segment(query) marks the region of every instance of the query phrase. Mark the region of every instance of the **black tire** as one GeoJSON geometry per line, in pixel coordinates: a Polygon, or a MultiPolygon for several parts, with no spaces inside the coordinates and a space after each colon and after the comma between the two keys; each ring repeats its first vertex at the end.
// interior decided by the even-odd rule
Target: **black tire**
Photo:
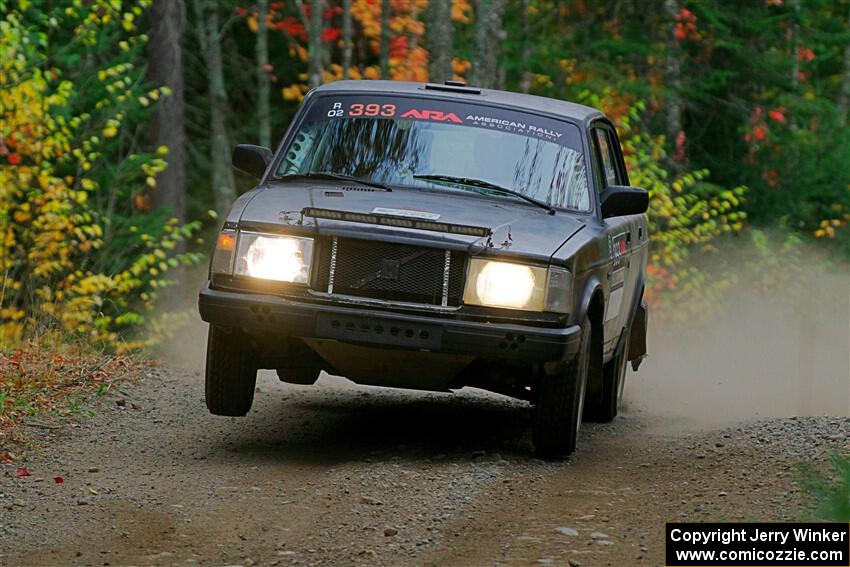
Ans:
{"type": "Polygon", "coordinates": [[[617,417],[622,401],[627,368],[628,346],[630,337],[628,328],[625,332],[619,354],[613,359],[603,366],[602,375],[602,395],[593,400],[588,400],[585,410],[585,419],[592,422],[603,423],[611,422],[617,417]]]}
{"type": "Polygon", "coordinates": [[[592,340],[592,326],[586,319],[581,326],[581,338],[579,350],[573,360],[554,373],[542,373],[537,388],[537,394],[532,429],[534,446],[537,454],[546,458],[567,456],[574,452],[581,423],[590,361],[592,340]]]}
{"type": "Polygon", "coordinates": [[[208,410],[214,415],[229,416],[243,416],[247,414],[252,405],[256,380],[257,369],[254,364],[253,353],[249,339],[244,333],[236,329],[228,329],[210,324],[208,336],[205,381],[205,399],[208,410]]]}

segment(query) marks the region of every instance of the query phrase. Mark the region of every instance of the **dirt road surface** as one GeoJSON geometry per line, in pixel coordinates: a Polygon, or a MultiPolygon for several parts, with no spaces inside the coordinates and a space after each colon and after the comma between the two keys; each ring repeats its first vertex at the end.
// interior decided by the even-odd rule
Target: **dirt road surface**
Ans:
{"type": "Polygon", "coordinates": [[[201,373],[151,368],[140,382],[111,390],[95,407],[95,417],[81,417],[61,429],[27,428],[42,439],[45,447],[30,454],[25,463],[33,476],[17,478],[11,465],[0,470],[0,564],[12,566],[63,565],[612,565],[662,565],[665,520],[785,520],[799,515],[800,494],[795,483],[798,462],[821,459],[827,449],[850,444],[850,420],[843,418],[776,419],[706,431],[637,410],[608,425],[585,425],[579,452],[567,462],[545,462],[532,458],[528,427],[530,411],[526,404],[472,390],[454,394],[432,394],[357,387],[340,378],[324,376],[315,387],[281,385],[271,373],[261,373],[254,410],[244,419],[217,418],[206,414],[201,373]]]}
{"type": "Polygon", "coordinates": [[[175,345],[185,370],[174,363],[146,370],[141,381],[113,388],[92,406],[93,418],[83,412],[66,421],[32,420],[24,431],[42,445],[14,464],[0,466],[0,566],[14,566],[368,565],[477,566],[505,565],[662,566],[665,521],[752,520],[775,521],[800,518],[803,496],[797,483],[800,463],[822,463],[830,450],[850,450],[850,378],[847,278],[842,277],[836,291],[801,313],[796,304],[784,312],[769,296],[743,297],[708,328],[690,324],[686,331],[650,337],[650,357],[638,373],[628,375],[626,412],[611,425],[584,424],[577,453],[564,462],[545,462],[532,458],[529,405],[468,388],[452,395],[359,387],[341,378],[323,375],[316,386],[282,385],[271,372],[260,372],[254,407],[246,418],[235,419],[210,416],[203,403],[203,325],[182,335],[175,345]],[[32,476],[17,478],[17,466],[27,466],[32,476]]]}

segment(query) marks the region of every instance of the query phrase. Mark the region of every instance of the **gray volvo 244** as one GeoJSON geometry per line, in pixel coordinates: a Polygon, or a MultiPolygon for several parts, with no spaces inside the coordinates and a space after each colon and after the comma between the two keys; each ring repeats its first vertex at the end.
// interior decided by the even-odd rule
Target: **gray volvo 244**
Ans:
{"type": "Polygon", "coordinates": [[[533,402],[532,436],[537,453],[550,457],[572,453],[582,420],[611,421],[618,413],[628,361],[636,368],[646,351],[646,306],[642,299],[648,246],[646,191],[630,187],[616,131],[604,114],[589,107],[541,97],[467,87],[461,83],[427,84],[375,81],[340,81],[314,89],[305,99],[277,151],[243,144],[234,148],[233,166],[260,179],[257,187],[236,199],[218,236],[207,283],[199,294],[200,314],[209,326],[206,368],[206,403],[213,415],[244,416],[252,405],[258,368],[275,369],[283,382],[313,384],[323,369],[361,384],[443,391],[471,385],[533,402]]]}

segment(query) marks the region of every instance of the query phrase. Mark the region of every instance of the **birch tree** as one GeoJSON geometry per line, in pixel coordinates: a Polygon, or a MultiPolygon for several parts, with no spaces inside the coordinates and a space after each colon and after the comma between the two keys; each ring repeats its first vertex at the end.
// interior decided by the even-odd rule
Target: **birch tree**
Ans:
{"type": "Polygon", "coordinates": [[[429,56],[429,80],[440,83],[453,78],[452,62],[453,56],[453,41],[452,0],[429,0],[427,16],[427,27],[429,56]]]}
{"type": "Polygon", "coordinates": [[[499,68],[500,46],[501,42],[504,38],[504,32],[502,22],[506,0],[478,0],[476,7],[475,42],[472,72],[474,85],[486,88],[495,88],[499,85],[501,73],[499,68]]]}
{"type": "Polygon", "coordinates": [[[352,34],[353,30],[352,21],[351,6],[352,0],[343,0],[342,7],[342,37],[343,41],[342,60],[342,65],[343,79],[349,79],[352,60],[352,34]]]}
{"type": "Polygon", "coordinates": [[[667,20],[666,46],[667,50],[664,74],[667,94],[666,101],[666,134],[669,143],[674,143],[679,133],[683,131],[682,120],[682,110],[681,91],[682,87],[681,74],[681,61],[683,57],[683,52],[675,32],[676,18],[680,11],[680,5],[678,0],[664,0],[665,19],[667,20]]]}
{"type": "MultiPolygon", "coordinates": [[[[847,125],[848,106],[850,106],[850,42],[848,42],[844,50],[843,61],[842,84],[838,104],[838,109],[840,120],[843,125],[847,125]]],[[[850,12],[848,12],[848,29],[850,29],[850,12]]]]}
{"type": "Polygon", "coordinates": [[[530,65],[532,41],[530,29],[530,0],[522,0],[522,12],[521,17],[522,37],[522,41],[520,57],[521,62],[520,85],[520,91],[526,94],[530,92],[531,82],[531,76],[530,65]]]}
{"type": "Polygon", "coordinates": [[[389,26],[390,16],[390,0],[382,0],[381,9],[381,24],[380,47],[380,57],[379,59],[380,73],[382,79],[389,79],[389,48],[390,30],[389,26]]]}
{"type": "Polygon", "coordinates": [[[270,103],[269,96],[270,87],[269,82],[268,39],[267,19],[268,13],[268,0],[258,0],[257,4],[258,12],[258,22],[257,39],[255,48],[257,85],[258,138],[260,146],[271,147],[270,103]]]}
{"type": "Polygon", "coordinates": [[[186,187],[185,164],[184,92],[181,41],[184,19],[184,9],[182,0],[154,0],[150,9],[150,27],[149,31],[147,79],[155,86],[167,86],[172,93],[159,102],[150,120],[148,128],[148,140],[152,147],[168,146],[167,168],[156,176],[156,187],[151,193],[151,202],[155,208],[165,207],[171,209],[171,214],[181,221],[185,221],[185,199],[186,187]]]}
{"type": "Polygon", "coordinates": [[[211,178],[215,207],[220,214],[226,212],[236,195],[235,181],[231,165],[231,141],[227,124],[228,98],[225,86],[221,46],[221,31],[217,0],[195,0],[194,4],[198,23],[198,37],[207,68],[208,88],[210,103],[210,125],[211,145],[210,156],[211,178]]]}
{"type": "Polygon", "coordinates": [[[322,15],[324,8],[324,2],[321,0],[313,0],[310,11],[309,34],[309,69],[310,85],[313,89],[321,84],[323,71],[322,58],[321,34],[322,30],[322,15]]]}

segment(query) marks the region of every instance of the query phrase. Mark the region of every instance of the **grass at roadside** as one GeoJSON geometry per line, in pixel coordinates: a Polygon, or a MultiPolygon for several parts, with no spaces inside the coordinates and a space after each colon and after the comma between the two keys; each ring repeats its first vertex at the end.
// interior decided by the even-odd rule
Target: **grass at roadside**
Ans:
{"type": "Polygon", "coordinates": [[[26,342],[15,346],[0,349],[0,462],[11,462],[15,457],[11,447],[22,445],[24,439],[18,426],[27,418],[37,416],[64,416],[81,412],[85,401],[108,392],[114,383],[131,378],[140,366],[140,361],[128,355],[106,354],[84,343],[65,344],[44,340],[26,342]]]}
{"type": "Polygon", "coordinates": [[[813,520],[850,522],[850,455],[834,454],[830,455],[829,468],[825,473],[808,467],[804,469],[802,483],[810,498],[811,516],[813,520]]]}

